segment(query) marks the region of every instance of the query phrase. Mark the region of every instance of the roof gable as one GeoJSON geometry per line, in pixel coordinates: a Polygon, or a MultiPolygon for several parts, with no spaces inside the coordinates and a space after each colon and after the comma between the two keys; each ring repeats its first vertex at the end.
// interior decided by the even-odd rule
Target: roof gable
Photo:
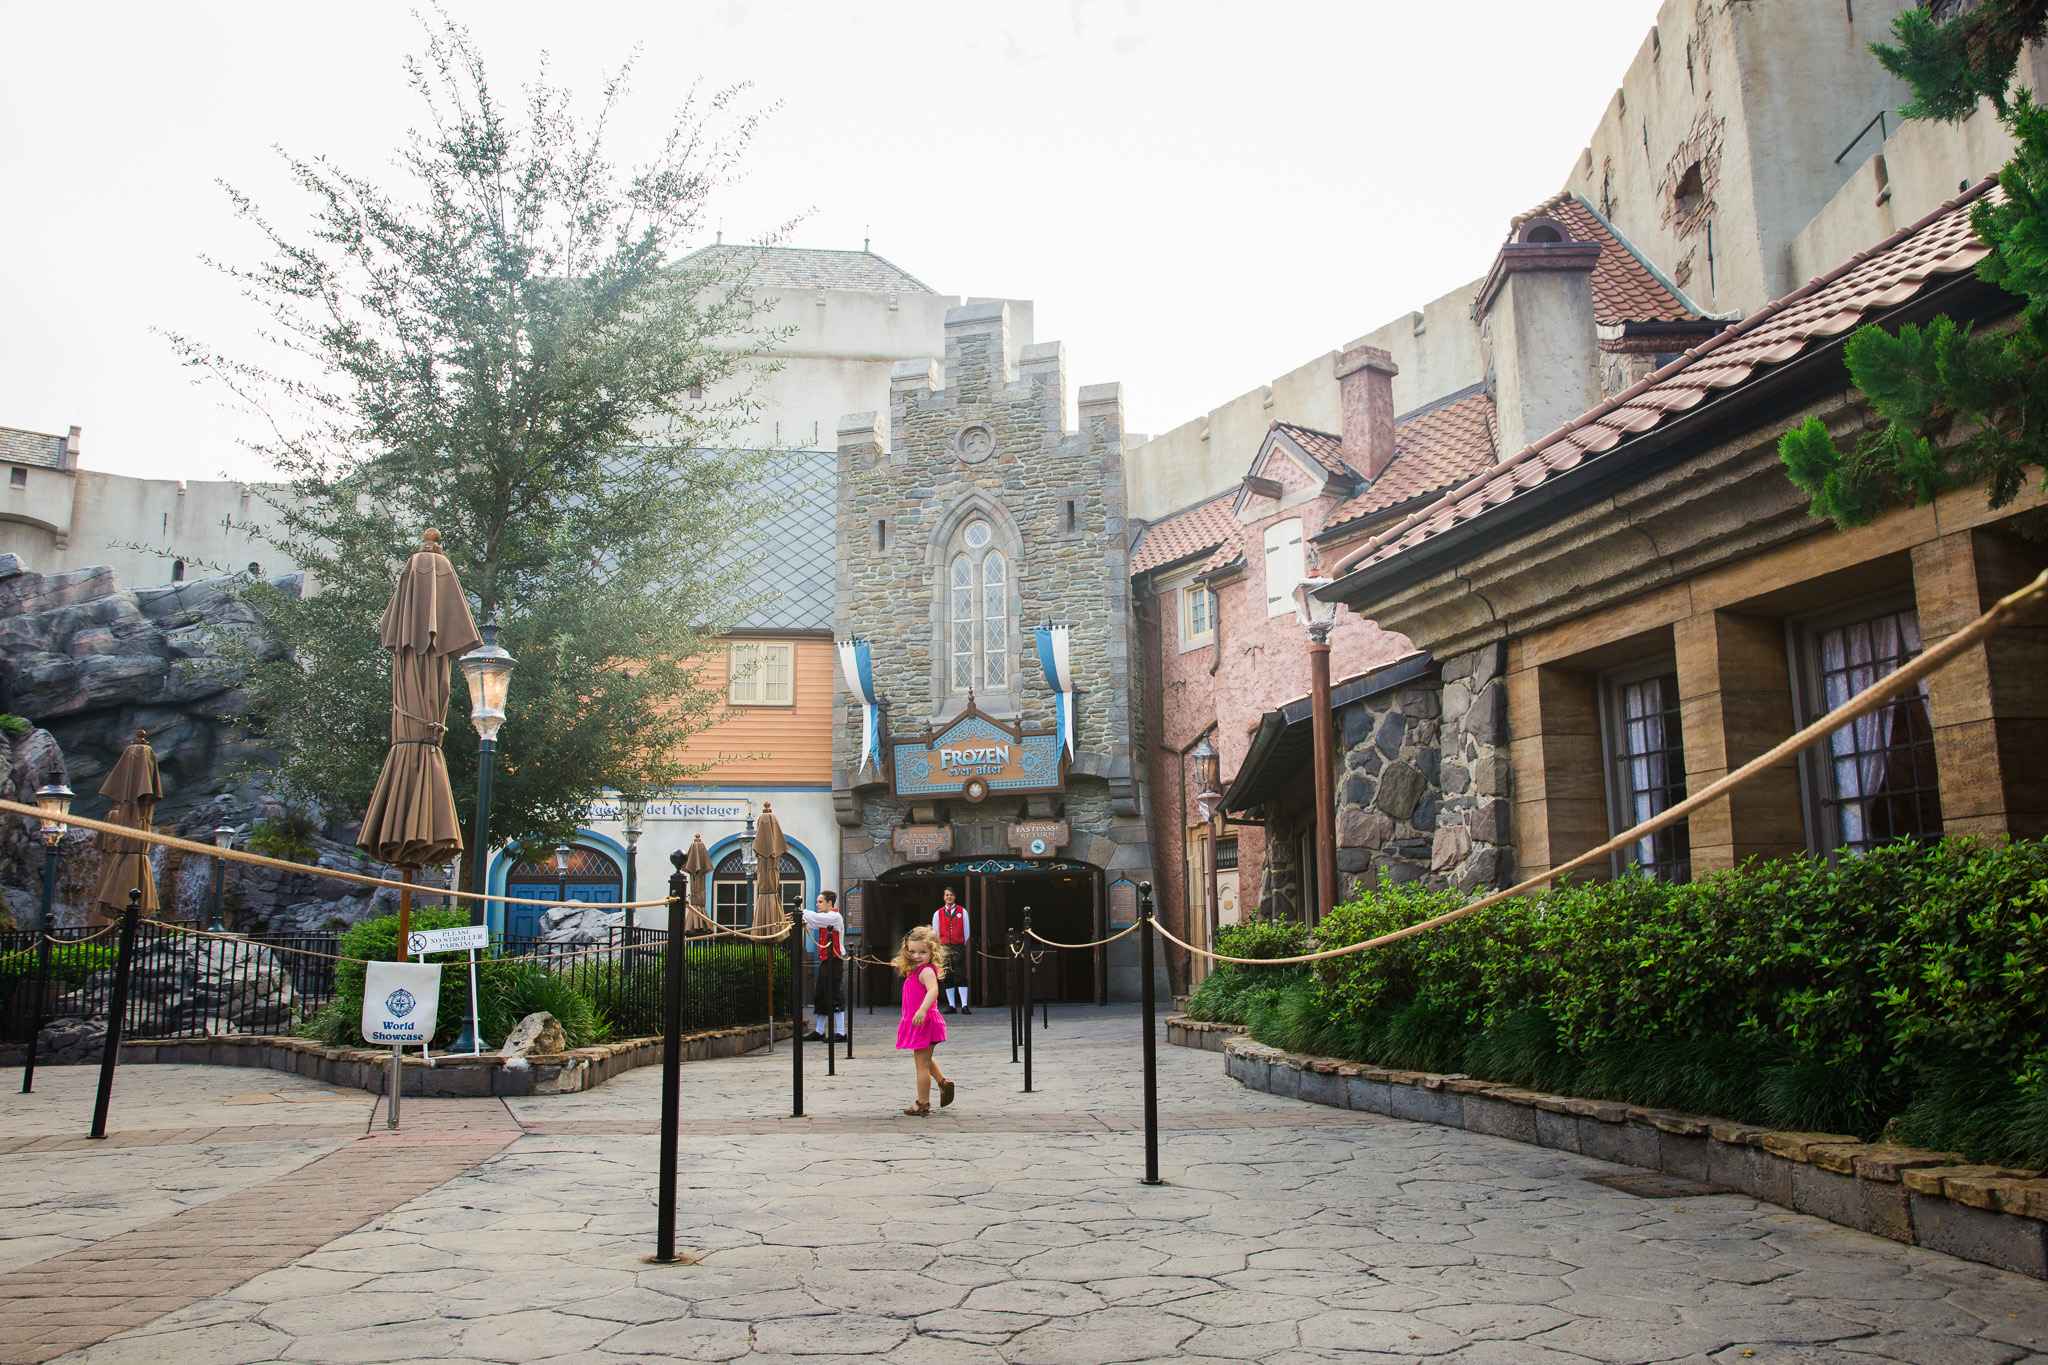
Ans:
{"type": "Polygon", "coordinates": [[[864,251],[717,243],[688,254],[678,263],[687,266],[712,267],[747,275],[752,286],[758,289],[850,290],[863,292],[931,294],[937,292],[883,257],[864,251]]]}

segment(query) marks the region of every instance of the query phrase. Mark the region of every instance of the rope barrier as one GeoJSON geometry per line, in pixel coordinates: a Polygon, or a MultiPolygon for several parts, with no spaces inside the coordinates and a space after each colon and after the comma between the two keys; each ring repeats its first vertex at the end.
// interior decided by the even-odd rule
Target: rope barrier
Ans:
{"type": "MultiPolygon", "coordinates": [[[[397,881],[240,851],[131,826],[70,814],[58,819],[47,817],[38,807],[0,799],[0,812],[31,816],[61,827],[74,827],[143,841],[193,854],[360,885],[468,900],[509,904],[559,906],[567,902],[505,896],[397,881]]],[[[651,908],[667,905],[666,897],[629,903],[603,902],[601,908],[651,908]]]]}
{"type": "Polygon", "coordinates": [[[1163,937],[1185,950],[1214,961],[1257,966],[1293,965],[1344,956],[1410,937],[1537,889],[1573,871],[1598,862],[1641,839],[1686,818],[1693,811],[1725,795],[1823,739],[1841,727],[1871,713],[1944,666],[1973,645],[1998,630],[2028,601],[2048,591],[2048,570],[2027,585],[2008,594],[1964,628],[1866,689],[1754,760],[1662,812],[1561,865],[1464,906],[1371,939],[1341,948],[1283,958],[1249,959],[1210,952],[1187,943],[1155,923],[1163,937]]]}
{"type": "Polygon", "coordinates": [[[1135,923],[1125,929],[1105,939],[1081,944],[1071,944],[1056,942],[1045,938],[1033,930],[1024,931],[1032,938],[1050,947],[1064,949],[1087,949],[1111,943],[1136,931],[1140,926],[1135,923]]]}

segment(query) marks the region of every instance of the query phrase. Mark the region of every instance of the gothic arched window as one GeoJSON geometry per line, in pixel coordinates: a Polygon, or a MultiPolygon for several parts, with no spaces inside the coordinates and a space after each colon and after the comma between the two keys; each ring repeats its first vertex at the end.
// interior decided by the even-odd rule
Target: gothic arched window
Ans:
{"type": "Polygon", "coordinates": [[[993,547],[993,533],[988,521],[976,517],[958,533],[948,564],[947,625],[949,691],[963,695],[970,690],[1003,691],[1008,690],[1011,646],[1009,567],[1005,554],[993,547]]]}

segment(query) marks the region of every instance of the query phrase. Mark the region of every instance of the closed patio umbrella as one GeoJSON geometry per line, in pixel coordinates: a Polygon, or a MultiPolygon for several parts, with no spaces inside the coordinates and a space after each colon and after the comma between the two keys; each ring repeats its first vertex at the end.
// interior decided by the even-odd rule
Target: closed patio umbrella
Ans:
{"type": "Polygon", "coordinates": [[[686,906],[684,935],[699,933],[706,934],[714,932],[716,927],[707,912],[706,900],[713,863],[701,835],[696,835],[687,853],[683,866],[690,879],[691,888],[689,900],[686,906]]]}
{"type": "MultiPolygon", "coordinates": [[[[88,922],[95,927],[115,922],[127,907],[130,891],[142,891],[141,910],[151,916],[160,906],[148,857],[150,845],[144,840],[99,832],[93,840],[102,857],[101,874],[88,922]]],[[[106,818],[109,822],[149,830],[154,806],[163,796],[157,761],[144,730],[138,729],[99,792],[115,803],[106,818]]]]}
{"type": "Polygon", "coordinates": [[[756,828],[754,846],[757,862],[757,893],[753,924],[756,932],[786,928],[789,920],[780,895],[781,859],[787,851],[787,844],[769,803],[764,802],[756,828]]]}
{"type": "MultiPolygon", "coordinates": [[[[482,643],[457,576],[442,550],[438,530],[428,529],[420,550],[409,558],[381,620],[381,645],[392,654],[391,746],[368,805],[357,844],[372,857],[399,868],[408,883],[418,867],[445,862],[464,849],[442,748],[453,658],[482,643]]],[[[409,928],[410,892],[400,895],[401,937],[409,928]]]]}

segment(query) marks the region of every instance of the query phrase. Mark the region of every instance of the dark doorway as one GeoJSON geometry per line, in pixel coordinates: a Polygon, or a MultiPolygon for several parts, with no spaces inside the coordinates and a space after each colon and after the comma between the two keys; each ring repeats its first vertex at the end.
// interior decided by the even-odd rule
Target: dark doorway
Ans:
{"type": "MultiPolygon", "coordinates": [[[[1045,938],[1067,943],[1087,943],[1105,936],[1099,929],[1106,919],[1100,870],[1084,863],[1040,863],[1001,859],[979,859],[968,862],[895,868],[865,889],[865,952],[876,959],[891,959],[903,937],[914,925],[929,924],[947,886],[969,911],[973,941],[969,966],[970,998],[975,1006],[1003,1007],[1009,1003],[1008,937],[1011,929],[1021,929],[1024,910],[1030,908],[1033,929],[1045,938]]],[[[1062,1003],[1102,1003],[1106,997],[1106,959],[1102,948],[1052,949],[1039,946],[1035,998],[1062,1003]]],[[[901,990],[889,968],[870,966],[866,984],[869,1000],[894,1005],[901,990]]]]}

